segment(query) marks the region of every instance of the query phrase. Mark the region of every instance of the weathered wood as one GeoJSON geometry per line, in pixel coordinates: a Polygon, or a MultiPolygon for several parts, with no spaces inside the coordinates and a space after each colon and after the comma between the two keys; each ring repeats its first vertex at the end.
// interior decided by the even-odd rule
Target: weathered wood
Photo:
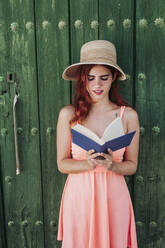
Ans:
{"type": "MultiPolygon", "coordinates": [[[[2,247],[2,248],[7,246],[6,241],[5,224],[4,215],[5,217],[4,213],[3,198],[2,182],[1,177],[2,179],[1,170],[1,138],[0,140],[0,247],[2,247]]],[[[0,109],[0,117],[1,115],[1,107],[0,109]]]]}
{"type": "Polygon", "coordinates": [[[0,29],[2,45],[0,49],[1,55],[0,71],[5,80],[6,90],[3,94],[5,98],[4,113],[3,118],[1,118],[1,145],[3,185],[3,189],[5,213],[7,240],[8,248],[37,247],[44,247],[44,239],[43,226],[39,223],[43,222],[42,207],[41,176],[40,162],[38,110],[37,99],[36,68],[35,59],[35,47],[34,24],[33,1],[17,1],[1,1],[0,15],[1,31],[0,29]],[[21,174],[16,177],[16,171],[15,152],[13,130],[13,116],[12,109],[15,83],[6,83],[6,76],[8,71],[15,72],[18,80],[20,96],[18,101],[16,113],[18,127],[22,128],[22,132],[19,136],[18,142],[21,170],[21,174]],[[33,128],[37,128],[38,132],[36,136],[33,128]],[[4,132],[6,128],[7,133],[4,132]]]}
{"type": "Polygon", "coordinates": [[[138,110],[140,118],[141,132],[139,162],[138,171],[135,178],[134,185],[135,215],[136,214],[139,245],[139,247],[146,248],[164,247],[165,240],[164,235],[165,202],[164,198],[165,194],[165,184],[164,180],[165,160],[164,154],[165,146],[165,136],[164,125],[165,121],[164,110],[164,99],[165,95],[164,80],[164,64],[165,54],[164,49],[165,37],[163,19],[158,19],[164,17],[165,9],[165,4],[163,0],[153,1],[149,6],[147,0],[136,1],[137,18],[136,19],[136,101],[136,107],[138,110]]]}
{"type": "MultiPolygon", "coordinates": [[[[3,192],[2,185],[3,187],[2,178],[2,165],[1,146],[1,125],[4,114],[4,98],[3,93],[5,90],[5,85],[4,81],[3,72],[2,66],[5,61],[4,60],[4,56],[1,56],[2,59],[0,61],[0,98],[0,247],[4,247],[8,246],[6,244],[5,225],[5,223],[4,216],[5,218],[4,211],[4,204],[3,200],[4,200],[3,196],[3,192]]],[[[2,32],[0,32],[0,44],[2,44],[2,47],[6,46],[5,45],[5,40],[3,34],[2,36],[2,32]]],[[[0,13],[0,26],[1,30],[4,23],[4,21],[1,14],[1,10],[0,13]]],[[[0,55],[1,54],[3,54],[3,50],[0,45],[0,55]]]]}
{"type": "Polygon", "coordinates": [[[90,3],[87,1],[79,1],[81,0],[76,1],[72,0],[71,2],[70,0],[70,16],[71,44],[71,63],[74,63],[79,61],[80,57],[80,49],[83,43],[96,39],[98,39],[98,28],[99,30],[98,21],[98,3],[95,1],[90,1],[90,3]]]}
{"type": "Polygon", "coordinates": [[[42,0],[36,2],[35,10],[36,14],[37,38],[37,53],[38,75],[38,83],[40,112],[41,144],[42,172],[43,193],[45,233],[45,239],[46,247],[61,247],[61,242],[57,241],[57,232],[59,212],[60,203],[63,189],[66,177],[66,175],[62,175],[57,169],[56,154],[56,127],[59,110],[65,105],[70,103],[70,85],[62,79],[61,75],[65,67],[69,65],[69,30],[68,3],[66,0],[56,1],[49,1],[42,0]]]}

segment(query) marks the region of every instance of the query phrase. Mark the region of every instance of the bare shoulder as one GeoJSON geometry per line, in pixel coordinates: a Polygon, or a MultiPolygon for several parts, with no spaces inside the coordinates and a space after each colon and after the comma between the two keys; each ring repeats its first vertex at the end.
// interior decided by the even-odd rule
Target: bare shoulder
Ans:
{"type": "Polygon", "coordinates": [[[124,114],[126,120],[130,120],[133,121],[138,120],[138,115],[136,111],[137,110],[135,110],[132,108],[127,106],[125,109],[124,114]]]}
{"type": "Polygon", "coordinates": [[[130,131],[136,129],[138,132],[139,128],[139,122],[138,113],[134,109],[130,107],[126,107],[124,113],[124,119],[126,120],[127,126],[127,130],[130,131]]]}
{"type": "Polygon", "coordinates": [[[75,110],[74,106],[71,104],[65,106],[60,110],[59,115],[59,119],[65,120],[69,120],[73,117],[75,110]]]}

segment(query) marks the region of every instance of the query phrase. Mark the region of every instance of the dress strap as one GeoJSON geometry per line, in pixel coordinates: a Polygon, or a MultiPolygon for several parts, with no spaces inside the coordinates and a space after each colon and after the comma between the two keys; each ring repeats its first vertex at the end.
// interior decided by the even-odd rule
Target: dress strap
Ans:
{"type": "Polygon", "coordinates": [[[122,118],[125,108],[125,106],[121,106],[120,111],[120,118],[122,118]]]}

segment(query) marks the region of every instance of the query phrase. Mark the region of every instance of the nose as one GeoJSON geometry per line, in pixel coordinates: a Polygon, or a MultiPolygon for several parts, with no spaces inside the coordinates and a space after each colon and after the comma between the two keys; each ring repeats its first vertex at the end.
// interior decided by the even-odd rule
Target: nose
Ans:
{"type": "Polygon", "coordinates": [[[95,84],[96,86],[100,86],[101,84],[101,82],[100,77],[96,77],[95,80],[95,84]]]}

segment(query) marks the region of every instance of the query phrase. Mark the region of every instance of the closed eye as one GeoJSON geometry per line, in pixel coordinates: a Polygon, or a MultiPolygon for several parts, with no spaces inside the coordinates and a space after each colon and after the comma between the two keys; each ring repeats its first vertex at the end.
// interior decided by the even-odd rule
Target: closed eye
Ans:
{"type": "Polygon", "coordinates": [[[88,80],[91,81],[95,78],[93,77],[88,77],[88,80]]]}
{"type": "Polygon", "coordinates": [[[108,77],[101,77],[101,80],[105,80],[104,81],[108,80],[108,77]]]}
{"type": "MultiPolygon", "coordinates": [[[[109,74],[107,75],[100,76],[100,79],[104,81],[108,80],[110,75],[109,74]]],[[[88,75],[88,81],[91,81],[95,79],[95,76],[91,75],[88,75]]]]}

